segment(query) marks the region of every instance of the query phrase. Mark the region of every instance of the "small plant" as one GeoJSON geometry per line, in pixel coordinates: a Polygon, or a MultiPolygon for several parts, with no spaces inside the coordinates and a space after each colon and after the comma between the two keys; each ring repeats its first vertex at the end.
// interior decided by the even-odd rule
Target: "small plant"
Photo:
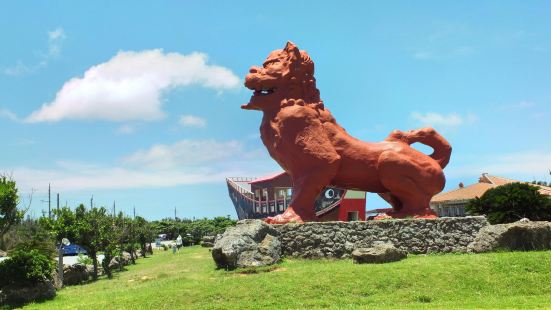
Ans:
{"type": "Polygon", "coordinates": [[[16,251],[12,252],[10,258],[1,262],[0,263],[0,288],[8,286],[21,287],[34,285],[45,280],[51,280],[54,262],[47,257],[36,250],[31,250],[29,251],[16,251]]]}
{"type": "Polygon", "coordinates": [[[89,257],[82,254],[78,254],[78,257],[77,262],[80,264],[88,265],[92,265],[93,264],[93,260],[89,257]]]}

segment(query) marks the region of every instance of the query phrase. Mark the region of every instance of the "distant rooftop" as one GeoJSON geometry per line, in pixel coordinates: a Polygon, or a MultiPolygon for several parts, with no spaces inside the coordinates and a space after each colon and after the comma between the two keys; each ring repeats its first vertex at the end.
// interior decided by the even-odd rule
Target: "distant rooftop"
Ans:
{"type": "Polygon", "coordinates": [[[439,203],[451,201],[460,201],[473,199],[477,197],[481,197],[487,190],[502,185],[513,183],[526,183],[538,187],[541,194],[551,196],[551,187],[533,184],[498,176],[493,176],[486,173],[483,173],[479,179],[478,183],[463,187],[461,183],[459,188],[446,192],[441,193],[436,195],[431,199],[431,203],[439,203]]]}

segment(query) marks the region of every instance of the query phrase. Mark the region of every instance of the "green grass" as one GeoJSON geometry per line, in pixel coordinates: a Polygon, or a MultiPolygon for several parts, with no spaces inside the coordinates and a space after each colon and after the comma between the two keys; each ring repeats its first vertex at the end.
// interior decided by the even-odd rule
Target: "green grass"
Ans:
{"type": "Polygon", "coordinates": [[[278,308],[291,309],[336,308],[344,309],[361,308],[394,308],[398,309],[425,308],[547,308],[551,309],[551,251],[529,252],[508,252],[472,255],[464,254],[430,255],[415,255],[399,262],[377,265],[356,265],[350,260],[302,260],[288,259],[275,267],[232,271],[216,270],[208,249],[197,247],[183,249],[174,256],[171,251],[159,252],[149,258],[139,260],[137,265],[128,267],[128,271],[117,273],[112,280],[103,279],[94,283],[64,288],[54,300],[28,305],[27,308],[66,309],[202,309],[231,309],[278,308]]]}

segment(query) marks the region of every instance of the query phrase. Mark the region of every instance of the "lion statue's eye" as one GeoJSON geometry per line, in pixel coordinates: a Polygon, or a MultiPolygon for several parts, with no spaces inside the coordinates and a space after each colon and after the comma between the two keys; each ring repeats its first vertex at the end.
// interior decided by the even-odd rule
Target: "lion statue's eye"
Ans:
{"type": "Polygon", "coordinates": [[[275,60],[271,60],[264,63],[264,67],[266,67],[278,62],[280,61],[276,59],[275,60]]]}

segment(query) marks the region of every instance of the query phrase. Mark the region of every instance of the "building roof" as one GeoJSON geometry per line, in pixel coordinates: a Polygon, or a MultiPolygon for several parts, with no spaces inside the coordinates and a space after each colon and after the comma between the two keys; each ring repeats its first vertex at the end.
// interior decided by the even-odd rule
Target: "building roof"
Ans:
{"type": "Polygon", "coordinates": [[[273,180],[277,178],[287,174],[286,172],[277,172],[279,173],[274,173],[266,176],[260,177],[249,182],[249,184],[255,184],[273,180]]]}
{"type": "MultiPolygon", "coordinates": [[[[513,183],[528,183],[497,176],[493,176],[486,173],[483,173],[479,179],[479,182],[468,186],[461,187],[450,191],[437,194],[431,199],[431,203],[438,203],[467,200],[482,196],[489,189],[502,185],[513,183]]],[[[538,187],[541,194],[551,196],[551,187],[533,184],[529,184],[538,187]]]]}

